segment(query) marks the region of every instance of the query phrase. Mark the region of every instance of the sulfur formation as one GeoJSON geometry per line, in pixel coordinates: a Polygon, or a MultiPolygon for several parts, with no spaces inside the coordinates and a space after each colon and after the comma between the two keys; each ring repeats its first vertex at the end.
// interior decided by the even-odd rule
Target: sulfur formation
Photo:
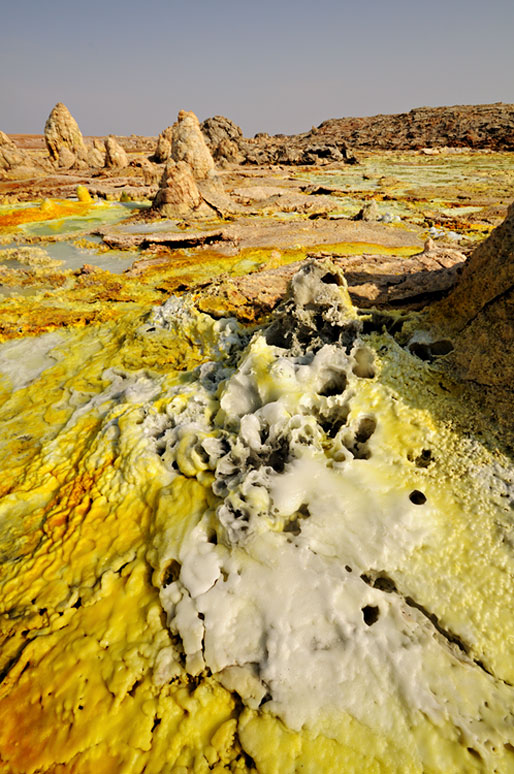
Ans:
{"type": "Polygon", "coordinates": [[[0,688],[0,756],[6,771],[245,772],[510,772],[514,764],[513,619],[511,609],[513,469],[505,455],[464,431],[457,385],[395,338],[392,322],[353,309],[342,274],[329,260],[306,262],[292,280],[287,297],[267,324],[247,329],[231,318],[217,320],[197,311],[190,297],[172,298],[142,317],[133,314],[90,330],[58,332],[5,344],[0,351],[4,407],[2,522],[3,679],[0,688]]]}

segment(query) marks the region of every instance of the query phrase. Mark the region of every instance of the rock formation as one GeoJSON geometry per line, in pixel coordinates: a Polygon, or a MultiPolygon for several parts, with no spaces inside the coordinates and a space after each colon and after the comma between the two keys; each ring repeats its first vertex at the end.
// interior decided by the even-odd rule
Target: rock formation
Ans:
{"type": "Polygon", "coordinates": [[[200,180],[208,177],[214,169],[214,161],[203,137],[197,117],[194,113],[181,110],[178,115],[178,120],[172,126],[172,140],[171,155],[174,161],[185,161],[190,167],[195,179],[200,180]]]}
{"type": "Polygon", "coordinates": [[[235,163],[242,163],[245,159],[243,134],[241,128],[231,120],[223,116],[215,116],[205,120],[201,125],[201,129],[209,149],[213,157],[217,161],[227,161],[235,163]]]}
{"type": "Polygon", "coordinates": [[[376,201],[373,199],[365,204],[357,214],[354,219],[357,220],[361,220],[369,222],[374,221],[380,220],[380,212],[376,201]]]}
{"type": "Polygon", "coordinates": [[[65,148],[79,160],[85,160],[87,157],[87,150],[84,143],[83,137],[77,123],[66,106],[62,103],[57,103],[51,112],[46,122],[44,132],[46,145],[52,160],[58,162],[62,149],[65,148]]]}
{"type": "Polygon", "coordinates": [[[476,248],[465,264],[459,283],[448,297],[434,307],[431,317],[452,340],[454,347],[451,360],[456,364],[459,374],[464,378],[479,384],[512,391],[514,383],[514,203],[511,203],[505,221],[494,230],[489,237],[476,248]]]}
{"type": "Polygon", "coordinates": [[[496,103],[487,105],[460,105],[448,107],[426,107],[416,108],[406,113],[357,118],[353,117],[326,120],[317,128],[316,133],[320,142],[329,142],[340,141],[350,143],[353,148],[414,149],[449,146],[456,147],[490,148],[496,150],[514,150],[514,104],[496,103]]]}
{"type": "Polygon", "coordinates": [[[88,154],[87,158],[89,166],[98,167],[104,167],[105,165],[106,150],[105,145],[101,140],[95,138],[93,141],[93,147],[88,149],[88,154]]]}
{"type": "Polygon", "coordinates": [[[170,126],[163,130],[158,137],[156,149],[152,159],[158,163],[162,163],[166,161],[170,158],[171,154],[172,137],[173,127],[170,126]]]}
{"type": "Polygon", "coordinates": [[[106,139],[105,146],[105,167],[115,167],[122,168],[128,166],[129,160],[125,151],[115,138],[115,137],[111,135],[106,139]]]}
{"type": "Polygon", "coordinates": [[[241,128],[231,120],[223,116],[218,115],[207,119],[201,124],[201,130],[212,153],[223,140],[230,140],[239,143],[243,138],[243,134],[241,128]]]}
{"type": "Polygon", "coordinates": [[[185,161],[175,162],[171,159],[166,165],[157,194],[151,207],[164,217],[171,218],[184,218],[200,207],[202,200],[190,167],[185,161]]]}
{"type": "Polygon", "coordinates": [[[4,132],[0,131],[0,171],[10,171],[17,167],[27,165],[29,162],[25,154],[17,148],[15,144],[4,132]]]}
{"type": "Polygon", "coordinates": [[[63,146],[60,151],[58,160],[58,164],[59,168],[66,169],[70,169],[77,164],[77,157],[70,151],[68,147],[63,146]]]}
{"type": "Polygon", "coordinates": [[[162,176],[162,169],[145,157],[138,156],[131,160],[129,165],[131,169],[138,172],[141,176],[146,186],[152,186],[159,183],[159,181],[162,176]]]}

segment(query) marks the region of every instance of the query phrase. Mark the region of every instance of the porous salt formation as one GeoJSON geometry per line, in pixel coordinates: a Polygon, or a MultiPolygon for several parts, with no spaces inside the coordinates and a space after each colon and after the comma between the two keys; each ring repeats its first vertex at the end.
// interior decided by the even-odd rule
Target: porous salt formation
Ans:
{"type": "MultiPolygon", "coordinates": [[[[421,491],[414,471],[408,471],[396,433],[409,434],[375,380],[374,355],[359,337],[360,322],[352,308],[338,272],[320,263],[309,265],[293,279],[291,296],[281,316],[264,332],[255,336],[231,375],[224,364],[205,364],[189,400],[171,401],[165,414],[144,423],[156,437],[156,447],[169,469],[210,484],[216,498],[179,546],[162,535],[157,548],[161,600],[172,632],[181,639],[187,672],[198,676],[206,667],[229,689],[237,692],[249,708],[278,715],[289,728],[319,727],[320,718],[345,713],[380,735],[422,734],[424,726],[452,728],[450,734],[441,730],[443,747],[458,733],[467,747],[490,765],[498,751],[514,743],[513,688],[490,674],[462,642],[411,596],[412,586],[400,591],[415,551],[431,553],[439,542],[444,499],[434,482],[425,481],[421,491]]],[[[480,636],[469,621],[462,632],[471,641],[480,636]]],[[[170,664],[170,678],[179,668],[170,664]]]]}
{"type": "Polygon", "coordinates": [[[0,756],[13,771],[99,770],[141,773],[229,771],[290,774],[294,772],[511,772],[514,762],[514,622],[510,578],[514,570],[511,532],[514,471],[507,457],[460,433],[451,382],[394,340],[371,315],[360,316],[351,305],[341,273],[331,262],[317,261],[306,265],[293,279],[289,295],[268,326],[249,331],[230,319],[215,320],[196,311],[191,299],[171,299],[142,318],[129,314],[117,323],[9,343],[0,348],[4,470],[0,511],[3,517],[1,583],[4,682],[0,686],[0,756]]]}

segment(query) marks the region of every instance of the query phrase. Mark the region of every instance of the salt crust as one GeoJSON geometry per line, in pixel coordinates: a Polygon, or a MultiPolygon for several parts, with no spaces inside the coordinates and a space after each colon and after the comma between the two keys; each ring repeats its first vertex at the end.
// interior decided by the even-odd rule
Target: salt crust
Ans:
{"type": "MultiPolygon", "coordinates": [[[[237,329],[230,329],[231,356],[202,366],[195,372],[196,379],[168,401],[166,411],[145,421],[145,432],[154,437],[157,451],[169,471],[198,478],[215,496],[214,503],[178,546],[160,539],[157,578],[161,578],[160,597],[171,631],[181,639],[187,671],[196,676],[208,667],[228,689],[236,691],[248,707],[272,712],[293,729],[312,726],[326,713],[346,712],[377,731],[397,734],[427,717],[437,726],[450,721],[465,743],[487,758],[498,744],[512,742],[513,688],[485,672],[439,631],[425,614],[399,594],[387,592],[367,582],[366,573],[408,566],[409,556],[434,541],[439,519],[437,489],[427,486],[422,504],[412,495],[413,479],[398,453],[390,394],[373,377],[372,358],[345,303],[340,303],[341,320],[332,320],[337,341],[323,343],[318,334],[323,326],[319,319],[311,340],[302,347],[298,335],[290,335],[291,348],[269,344],[269,331],[258,332],[237,358],[237,329]],[[171,581],[164,571],[171,561],[176,565],[176,575],[171,581]]],[[[300,325],[305,328],[307,310],[319,315],[319,305],[313,303],[312,277],[296,278],[300,325]]],[[[328,282],[328,291],[344,295],[344,288],[328,282]]],[[[403,436],[420,432],[414,425],[402,428],[403,436]]]]}
{"type": "MultiPolygon", "coordinates": [[[[234,320],[209,321],[209,350],[216,358],[173,382],[149,372],[129,373],[109,368],[102,374],[109,387],[77,407],[73,419],[114,401],[142,406],[138,437],[159,462],[163,487],[181,475],[195,479],[206,490],[208,506],[195,522],[184,509],[185,530],[180,541],[168,539],[166,531],[156,533],[151,558],[169,628],[180,640],[188,673],[199,676],[207,667],[227,689],[237,692],[246,705],[279,716],[289,728],[315,727],[321,717],[346,712],[376,731],[397,735],[412,728],[424,717],[440,728],[448,723],[459,733],[462,745],[474,747],[487,762],[498,744],[513,744],[513,687],[487,673],[437,629],[426,615],[402,596],[369,583],[370,573],[394,574],[409,566],[409,557],[434,544],[441,517],[438,489],[427,479],[422,504],[411,498],[419,480],[405,464],[404,445],[420,446],[420,427],[398,415],[393,396],[374,375],[373,354],[359,333],[359,324],[337,276],[320,281],[319,271],[296,277],[285,315],[251,337],[234,320]],[[175,573],[165,572],[174,562],[175,573]]],[[[58,359],[58,333],[41,336],[28,354],[27,341],[2,345],[2,373],[20,387],[58,359]]],[[[154,329],[189,331],[190,337],[205,336],[202,320],[186,301],[171,300],[155,310],[141,327],[141,336],[151,336],[154,329]]],[[[183,670],[170,649],[158,663],[154,678],[160,685],[183,670]]],[[[186,507],[177,502],[174,518],[186,507]]]]}
{"type": "Polygon", "coordinates": [[[8,380],[10,389],[17,390],[26,386],[38,377],[42,372],[56,363],[59,358],[57,351],[58,346],[63,343],[63,335],[58,332],[49,332],[40,336],[32,338],[16,339],[2,343],[0,347],[0,375],[8,380]]]}

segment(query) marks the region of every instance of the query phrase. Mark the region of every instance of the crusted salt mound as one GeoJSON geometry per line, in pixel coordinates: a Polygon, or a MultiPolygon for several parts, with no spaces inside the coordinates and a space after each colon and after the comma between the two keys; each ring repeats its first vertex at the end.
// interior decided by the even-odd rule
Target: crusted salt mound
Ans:
{"type": "Polygon", "coordinates": [[[180,639],[186,670],[193,676],[208,668],[228,690],[237,692],[248,708],[279,716],[290,729],[319,728],[320,718],[349,715],[377,734],[392,737],[411,728],[411,742],[427,723],[445,737],[459,734],[473,753],[493,762],[498,748],[514,743],[513,688],[472,655],[479,637],[468,619],[458,635],[426,606],[431,560],[447,549],[441,524],[451,516],[457,525],[459,508],[437,482],[422,479],[420,472],[430,461],[430,451],[414,467],[405,461],[406,445],[416,445],[416,421],[406,420],[376,379],[375,356],[360,335],[361,324],[349,300],[343,277],[333,265],[318,261],[306,266],[293,278],[289,295],[269,328],[255,334],[235,366],[228,361],[203,365],[186,401],[177,395],[156,427],[154,417],[148,427],[164,464],[179,475],[196,478],[211,490],[209,506],[195,517],[195,527],[176,544],[166,538],[166,529],[157,536],[153,558],[161,600],[171,632],[180,639]],[[424,556],[424,589],[407,569],[424,556]],[[464,634],[476,644],[464,643],[464,634]]]}

